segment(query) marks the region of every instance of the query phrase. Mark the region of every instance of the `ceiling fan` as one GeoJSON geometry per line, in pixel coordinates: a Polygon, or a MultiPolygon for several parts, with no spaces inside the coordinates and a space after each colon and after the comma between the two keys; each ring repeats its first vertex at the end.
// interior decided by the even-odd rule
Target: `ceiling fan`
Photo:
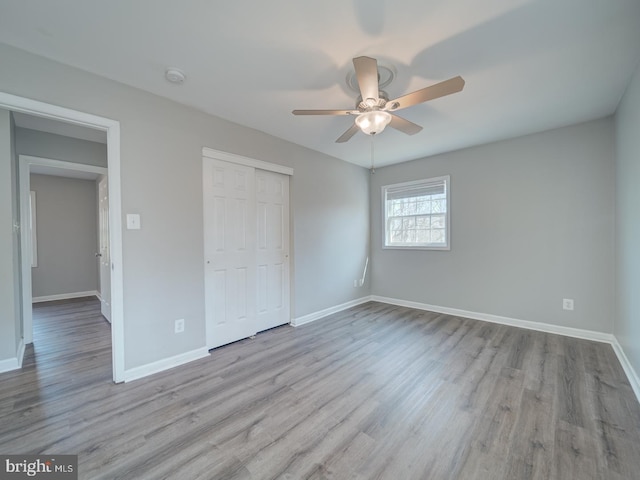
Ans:
{"type": "Polygon", "coordinates": [[[399,110],[421,103],[461,91],[465,83],[462,77],[458,76],[394,99],[390,100],[385,92],[379,89],[379,77],[377,60],[366,56],[361,56],[353,59],[357,81],[361,95],[356,101],[356,108],[352,110],[292,110],[293,115],[355,115],[355,123],[342,135],[335,142],[342,143],[348,141],[359,130],[366,134],[371,135],[379,134],[387,125],[409,135],[415,134],[422,130],[422,127],[392,113],[399,110]]]}

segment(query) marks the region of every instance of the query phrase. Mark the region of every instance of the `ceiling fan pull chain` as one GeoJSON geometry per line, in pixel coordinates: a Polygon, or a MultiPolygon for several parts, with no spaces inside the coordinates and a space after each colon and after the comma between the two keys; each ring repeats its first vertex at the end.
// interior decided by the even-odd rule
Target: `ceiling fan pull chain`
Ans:
{"type": "Polygon", "coordinates": [[[371,165],[370,172],[371,174],[375,174],[374,161],[374,134],[372,134],[370,135],[371,139],[371,165]]]}

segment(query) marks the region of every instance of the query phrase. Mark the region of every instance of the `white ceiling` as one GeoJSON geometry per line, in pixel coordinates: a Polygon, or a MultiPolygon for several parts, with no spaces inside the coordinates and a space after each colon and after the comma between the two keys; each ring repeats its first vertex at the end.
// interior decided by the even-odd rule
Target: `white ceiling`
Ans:
{"type": "Polygon", "coordinates": [[[5,43],[128,84],[327,154],[367,167],[370,161],[370,139],[360,132],[346,144],[333,143],[353,122],[352,117],[293,117],[292,109],[352,108],[356,96],[344,83],[354,56],[369,55],[396,67],[397,77],[386,90],[392,98],[460,74],[467,81],[463,92],[404,110],[399,114],[425,128],[413,137],[388,128],[375,140],[376,164],[384,165],[597,118],[613,113],[640,57],[640,0],[381,0],[325,0],[317,2],[294,0],[238,0],[226,2],[201,0],[109,0],[41,0],[19,1],[0,0],[0,41],[5,43]],[[168,83],[163,77],[166,67],[177,67],[187,74],[186,82],[179,86],[168,83]]]}

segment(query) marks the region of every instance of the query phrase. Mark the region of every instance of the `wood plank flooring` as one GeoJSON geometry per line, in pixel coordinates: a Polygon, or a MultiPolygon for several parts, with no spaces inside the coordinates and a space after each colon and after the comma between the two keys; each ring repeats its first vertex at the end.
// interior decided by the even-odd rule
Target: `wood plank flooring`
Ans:
{"type": "Polygon", "coordinates": [[[558,479],[640,479],[640,407],[610,345],[371,302],[302,327],[280,327],[214,351],[208,358],[128,384],[111,383],[110,331],[94,298],[39,304],[34,307],[34,346],[28,347],[23,370],[0,374],[0,454],[78,454],[80,479],[312,479],[321,480],[558,479]]]}

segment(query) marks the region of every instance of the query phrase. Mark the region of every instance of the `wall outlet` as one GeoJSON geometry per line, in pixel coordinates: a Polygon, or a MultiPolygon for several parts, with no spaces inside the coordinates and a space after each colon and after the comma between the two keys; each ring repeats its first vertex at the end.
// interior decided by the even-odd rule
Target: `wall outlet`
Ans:
{"type": "Polygon", "coordinates": [[[574,300],[572,299],[563,299],[563,309],[566,310],[574,310],[574,300]]]}
{"type": "Polygon", "coordinates": [[[353,286],[357,288],[358,286],[358,280],[354,280],[353,286]]]}
{"type": "Polygon", "coordinates": [[[179,320],[175,320],[174,332],[176,333],[180,333],[184,332],[185,326],[185,320],[183,319],[177,319],[179,320]]]}

